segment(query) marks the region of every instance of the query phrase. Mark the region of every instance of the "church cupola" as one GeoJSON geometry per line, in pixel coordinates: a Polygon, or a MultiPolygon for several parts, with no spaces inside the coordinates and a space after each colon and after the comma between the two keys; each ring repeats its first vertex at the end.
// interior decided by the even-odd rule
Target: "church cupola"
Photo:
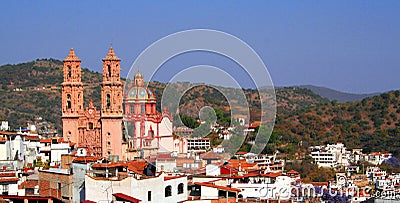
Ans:
{"type": "Polygon", "coordinates": [[[138,71],[134,76],[134,86],[141,87],[145,86],[144,85],[143,75],[141,74],[139,70],[138,71]]]}

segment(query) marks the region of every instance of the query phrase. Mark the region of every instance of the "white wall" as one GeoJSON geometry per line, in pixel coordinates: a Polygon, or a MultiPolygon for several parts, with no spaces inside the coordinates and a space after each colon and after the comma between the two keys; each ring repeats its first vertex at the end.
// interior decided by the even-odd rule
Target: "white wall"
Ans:
{"type": "Polygon", "coordinates": [[[7,160],[8,154],[8,152],[7,147],[9,143],[8,141],[4,143],[0,143],[0,160],[7,160]]]}
{"type": "Polygon", "coordinates": [[[162,136],[168,136],[172,135],[172,124],[171,119],[170,121],[168,117],[164,117],[159,125],[159,132],[160,130],[159,135],[162,136]]]}
{"type": "Polygon", "coordinates": [[[54,163],[61,163],[61,155],[70,153],[69,152],[69,143],[60,143],[56,144],[51,144],[51,152],[50,154],[51,158],[51,162],[54,163]]]}
{"type": "Polygon", "coordinates": [[[218,189],[216,188],[209,187],[203,186],[201,186],[201,199],[218,199],[218,189]]]}
{"type": "Polygon", "coordinates": [[[176,178],[170,180],[164,181],[164,174],[157,177],[138,180],[132,177],[129,177],[119,181],[107,180],[96,180],[86,175],[85,178],[86,200],[96,201],[97,202],[102,201],[107,202],[111,202],[112,198],[112,193],[122,193],[133,197],[142,200],[143,203],[147,202],[147,195],[150,190],[152,194],[152,202],[174,203],[186,200],[187,198],[187,177],[176,178]],[[168,197],[165,197],[165,187],[170,184],[172,188],[172,196],[168,197]],[[177,194],[178,190],[177,190],[179,182],[184,184],[184,193],[180,194],[177,194]]]}

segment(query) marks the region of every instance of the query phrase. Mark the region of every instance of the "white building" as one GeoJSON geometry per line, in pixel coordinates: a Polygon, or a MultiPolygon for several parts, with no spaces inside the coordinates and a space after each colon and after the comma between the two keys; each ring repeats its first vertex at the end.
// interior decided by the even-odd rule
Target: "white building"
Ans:
{"type": "Polygon", "coordinates": [[[89,200],[97,202],[111,202],[113,199],[113,194],[120,193],[141,200],[141,202],[155,202],[174,203],[187,200],[187,176],[169,176],[164,173],[155,177],[148,177],[138,175],[123,177],[104,178],[94,177],[88,174],[85,176],[86,200],[89,200]]]}
{"type": "Polygon", "coordinates": [[[333,145],[328,144],[327,146],[320,146],[310,147],[311,151],[311,156],[319,167],[328,167],[332,168],[349,166],[350,164],[349,160],[350,156],[350,152],[346,151],[346,147],[342,143],[338,143],[333,145]]]}
{"type": "Polygon", "coordinates": [[[25,150],[25,163],[28,164],[33,164],[39,154],[40,143],[40,139],[39,136],[28,135],[30,136],[25,136],[25,139],[23,143],[25,150]]]}
{"type": "Polygon", "coordinates": [[[219,146],[213,147],[212,151],[213,149],[213,152],[217,153],[221,153],[219,154],[224,153],[225,153],[225,148],[221,145],[217,145],[219,146]]]}
{"type": "Polygon", "coordinates": [[[69,154],[70,148],[70,147],[69,143],[61,142],[59,143],[54,143],[50,145],[50,149],[51,153],[50,152],[51,158],[50,156],[51,164],[53,165],[57,164],[61,164],[61,155],[65,154],[69,154]]]}
{"type": "Polygon", "coordinates": [[[0,130],[1,131],[6,131],[11,130],[9,128],[8,121],[1,121],[0,130]]]}
{"type": "Polygon", "coordinates": [[[366,175],[370,182],[375,182],[377,180],[382,180],[386,179],[387,173],[385,170],[382,170],[378,167],[367,167],[366,174],[366,175]]]}
{"type": "Polygon", "coordinates": [[[0,194],[3,195],[18,195],[18,182],[21,180],[18,178],[18,174],[14,171],[12,172],[4,172],[0,173],[0,194]]]}
{"type": "Polygon", "coordinates": [[[392,154],[388,152],[373,152],[369,154],[368,155],[367,161],[375,165],[379,165],[383,163],[386,160],[390,159],[392,156],[392,154]]]}
{"type": "Polygon", "coordinates": [[[210,149],[210,139],[208,138],[189,138],[187,139],[188,145],[188,149],[210,149]]]}
{"type": "Polygon", "coordinates": [[[232,179],[231,182],[231,187],[236,188],[242,190],[239,193],[239,198],[244,198],[244,199],[248,198],[267,199],[276,199],[287,200],[291,197],[290,190],[292,179],[287,176],[283,176],[276,173],[271,173],[267,174],[261,174],[253,176],[248,177],[248,182],[242,180],[238,180],[232,179]]]}

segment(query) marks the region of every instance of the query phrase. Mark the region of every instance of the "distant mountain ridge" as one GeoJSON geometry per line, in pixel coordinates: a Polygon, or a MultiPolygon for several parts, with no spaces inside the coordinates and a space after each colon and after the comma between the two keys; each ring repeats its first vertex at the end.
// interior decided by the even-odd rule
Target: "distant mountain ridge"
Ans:
{"type": "Polygon", "coordinates": [[[309,85],[301,85],[297,87],[308,89],[317,94],[332,101],[335,100],[342,103],[345,102],[349,102],[360,101],[366,98],[372,97],[375,96],[382,94],[380,93],[361,94],[349,93],[343,92],[329,88],[319,86],[309,85]]]}

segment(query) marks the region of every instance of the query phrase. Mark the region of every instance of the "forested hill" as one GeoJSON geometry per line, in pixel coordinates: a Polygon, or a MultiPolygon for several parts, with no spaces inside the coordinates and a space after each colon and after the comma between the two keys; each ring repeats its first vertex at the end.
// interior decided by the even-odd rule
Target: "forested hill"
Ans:
{"type": "Polygon", "coordinates": [[[331,102],[327,104],[306,108],[290,113],[278,118],[275,127],[275,133],[283,139],[289,139],[297,141],[302,140],[304,145],[311,145],[341,142],[350,148],[363,148],[364,152],[379,151],[389,151],[393,153],[397,156],[400,155],[400,91],[392,91],[374,97],[363,99],[362,101],[343,103],[331,102]]]}
{"type": "MultiPolygon", "coordinates": [[[[371,151],[386,150],[392,152],[396,155],[400,154],[400,104],[400,91],[393,91],[359,101],[343,103],[337,103],[322,97],[308,89],[297,87],[276,88],[276,94],[278,110],[274,133],[271,139],[274,143],[272,150],[278,149],[282,152],[294,152],[301,141],[303,148],[311,145],[342,142],[351,148],[364,148],[366,152],[371,151]]],[[[54,59],[44,59],[13,65],[6,65],[0,66],[0,120],[8,120],[12,128],[25,127],[27,122],[38,122],[38,117],[42,117],[47,129],[55,128],[59,133],[61,129],[61,93],[62,71],[62,62],[54,59]]],[[[187,91],[180,101],[180,112],[189,116],[197,118],[200,107],[208,105],[218,109],[228,118],[229,114],[229,106],[222,94],[210,87],[200,85],[187,91]]],[[[95,105],[99,108],[101,75],[83,67],[82,79],[85,86],[85,102],[87,106],[89,98],[93,99],[95,105]]],[[[256,90],[247,89],[243,90],[250,105],[250,110],[253,119],[258,118],[260,111],[259,97],[256,90]]],[[[149,85],[158,98],[158,110],[162,92],[166,84],[152,81],[149,85]]],[[[175,88],[186,88],[189,83],[175,83],[175,88]]]]}
{"type": "MultiPolygon", "coordinates": [[[[39,59],[30,62],[12,65],[10,64],[0,66],[0,100],[2,104],[0,107],[0,120],[8,120],[12,128],[25,127],[28,122],[33,123],[38,117],[42,117],[47,122],[58,130],[60,130],[61,124],[61,84],[63,79],[62,70],[63,65],[62,61],[54,59],[39,59]]],[[[212,88],[205,86],[199,86],[189,90],[181,100],[181,112],[193,117],[197,117],[199,108],[206,105],[220,109],[227,115],[229,115],[229,106],[222,94],[212,88]]],[[[329,102],[323,98],[309,90],[295,87],[285,87],[276,90],[278,106],[278,112],[282,114],[307,107],[329,102]]],[[[93,72],[86,68],[83,68],[82,80],[85,86],[84,95],[86,105],[90,97],[94,103],[99,108],[100,98],[100,91],[101,73],[93,72]]],[[[251,107],[251,113],[259,117],[260,107],[257,91],[249,89],[243,90],[251,107]]],[[[160,99],[166,85],[166,83],[152,82],[148,85],[160,99]]],[[[186,88],[189,83],[175,83],[175,88],[186,88]]],[[[158,107],[160,111],[160,100],[158,98],[158,107]]]]}
{"type": "MultiPolygon", "coordinates": [[[[61,127],[61,85],[63,78],[63,74],[62,69],[63,65],[61,61],[53,59],[40,59],[30,62],[13,65],[9,64],[0,66],[0,120],[8,120],[12,128],[22,127],[26,127],[27,123],[33,124],[40,121],[43,125],[42,127],[49,131],[56,130],[60,131],[61,127]],[[37,120],[40,116],[43,120],[37,120]]],[[[100,97],[100,90],[99,83],[101,80],[101,75],[86,68],[82,68],[83,81],[86,85],[85,92],[85,100],[86,104],[91,97],[95,103],[99,105],[100,97]]]]}

